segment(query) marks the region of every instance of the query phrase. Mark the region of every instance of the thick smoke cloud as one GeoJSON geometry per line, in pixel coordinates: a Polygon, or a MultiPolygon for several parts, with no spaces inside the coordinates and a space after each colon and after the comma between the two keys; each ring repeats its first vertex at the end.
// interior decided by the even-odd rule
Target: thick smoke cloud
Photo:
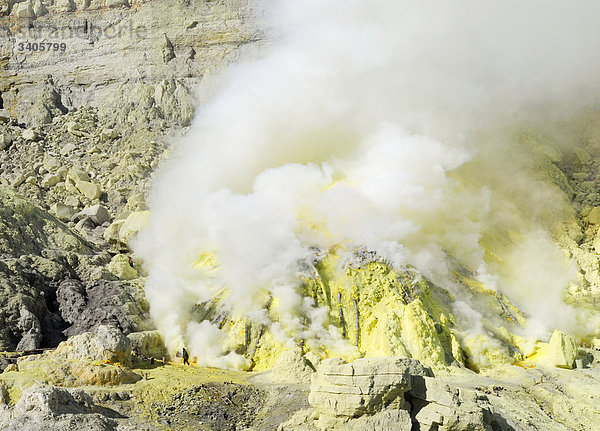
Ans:
{"type": "MultiPolygon", "coordinates": [[[[204,364],[238,366],[241,358],[222,356],[220,335],[213,326],[188,321],[191,307],[225,287],[232,293],[224,300],[233,312],[270,323],[262,311],[266,288],[288,308],[287,318],[272,327],[284,339],[301,330],[300,315],[312,313],[309,342],[344,345],[339,335],[323,326],[325,319],[296,293],[298,261],[310,257],[311,247],[362,246],[377,251],[396,265],[411,265],[441,285],[450,283],[448,255],[478,273],[491,289],[498,289],[519,301],[532,316],[536,333],[543,334],[557,326],[570,326],[560,295],[575,274],[550,237],[551,222],[538,215],[562,204],[551,186],[534,181],[528,150],[514,139],[523,125],[538,127],[594,103],[600,74],[600,28],[597,24],[600,4],[590,1],[482,1],[284,0],[272,5],[270,14],[278,39],[262,58],[232,67],[221,81],[213,101],[200,107],[190,134],[175,146],[172,156],[158,175],[151,201],[152,228],[139,237],[135,249],[151,270],[146,289],[156,323],[174,350],[186,342],[204,364]],[[515,248],[513,265],[504,269],[487,265],[481,241],[488,229],[502,229],[518,232],[523,243],[515,248]],[[195,268],[192,263],[205,252],[214,253],[220,266],[213,270],[195,268]],[[526,306],[535,295],[537,306],[526,306]]],[[[462,302],[457,309],[466,318],[479,315],[462,302]]]]}

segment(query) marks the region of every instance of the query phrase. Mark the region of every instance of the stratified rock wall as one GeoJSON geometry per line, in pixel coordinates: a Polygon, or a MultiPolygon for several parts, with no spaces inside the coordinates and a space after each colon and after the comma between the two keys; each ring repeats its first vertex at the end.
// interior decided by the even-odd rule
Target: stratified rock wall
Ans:
{"type": "Polygon", "coordinates": [[[0,91],[4,106],[14,117],[30,126],[50,123],[55,114],[83,106],[96,106],[116,121],[135,124],[148,120],[164,121],[170,124],[186,125],[192,120],[194,109],[190,91],[202,78],[238,58],[241,46],[259,41],[264,37],[257,24],[261,12],[248,0],[222,1],[158,1],[76,2],[62,8],[57,2],[28,0],[10,6],[8,16],[0,17],[0,91]],[[29,5],[44,4],[37,12],[29,5]],[[38,44],[35,51],[29,44],[38,44]]]}

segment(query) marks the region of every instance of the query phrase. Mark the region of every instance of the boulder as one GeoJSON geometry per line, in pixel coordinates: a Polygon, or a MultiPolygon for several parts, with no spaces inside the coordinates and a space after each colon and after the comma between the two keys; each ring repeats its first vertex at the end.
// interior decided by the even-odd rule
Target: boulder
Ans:
{"type": "Polygon", "coordinates": [[[358,359],[350,363],[345,362],[338,358],[330,358],[322,361],[312,381],[309,402],[319,413],[327,416],[352,418],[367,414],[372,415],[387,407],[394,406],[401,408],[405,407],[404,393],[411,389],[411,378],[412,374],[431,375],[431,371],[414,359],[404,358],[376,358],[358,359]]]}
{"type": "Polygon", "coordinates": [[[59,175],[53,174],[49,174],[45,175],[41,182],[42,187],[47,188],[53,187],[63,180],[62,179],[59,175]]]}
{"type": "Polygon", "coordinates": [[[32,129],[27,129],[23,131],[21,137],[26,141],[32,142],[37,140],[39,137],[36,131],[32,129]]]}
{"type": "Polygon", "coordinates": [[[110,224],[108,228],[104,231],[103,236],[106,241],[110,243],[117,244],[120,242],[120,231],[122,227],[126,220],[116,220],[110,224]]]}
{"type": "Polygon", "coordinates": [[[595,207],[590,210],[590,211],[587,217],[589,223],[592,224],[596,225],[600,225],[600,207],[595,207]]]}
{"type": "Polygon", "coordinates": [[[56,11],[65,12],[70,12],[75,10],[75,3],[71,0],[57,0],[55,4],[55,9],[56,11]]]}
{"type": "Polygon", "coordinates": [[[112,326],[102,325],[97,328],[96,334],[89,332],[74,336],[65,341],[60,343],[52,357],[67,359],[86,359],[98,361],[103,361],[118,362],[124,364],[129,364],[131,360],[131,342],[120,330],[112,326]]]}
{"type": "Polygon", "coordinates": [[[122,280],[131,280],[139,277],[137,270],[130,265],[128,256],[122,254],[118,254],[113,257],[111,261],[107,267],[108,270],[117,277],[122,280]]]}
{"type": "Polygon", "coordinates": [[[311,377],[315,372],[315,367],[306,357],[302,355],[300,349],[288,349],[279,354],[272,370],[272,381],[279,383],[307,383],[311,381],[311,377]]]}
{"type": "Polygon", "coordinates": [[[89,199],[94,200],[100,198],[101,193],[101,189],[98,185],[88,181],[77,181],[75,184],[76,189],[83,195],[89,199]]]}
{"type": "Polygon", "coordinates": [[[129,7],[130,5],[130,1],[128,0],[106,0],[106,6],[110,8],[115,7],[123,6],[125,7],[129,7]]]}
{"type": "Polygon", "coordinates": [[[36,16],[36,17],[40,17],[45,15],[49,12],[48,11],[42,0],[35,0],[35,2],[33,5],[33,9],[36,16]]]}
{"type": "Polygon", "coordinates": [[[103,128],[100,134],[100,137],[101,141],[106,142],[117,138],[119,133],[115,130],[111,128],[103,128]]]}
{"type": "Polygon", "coordinates": [[[141,211],[139,212],[134,212],[129,215],[123,224],[119,232],[119,240],[122,244],[129,245],[130,241],[137,235],[139,231],[148,226],[150,222],[151,213],[148,211],[141,211]]]}
{"type": "Polygon", "coordinates": [[[436,378],[425,376],[413,376],[413,386],[407,394],[412,408],[411,414],[421,430],[435,430],[440,429],[462,431],[486,431],[492,429],[504,429],[502,428],[495,428],[496,424],[493,409],[486,396],[471,390],[458,388],[436,378]]]}
{"type": "Polygon", "coordinates": [[[65,222],[70,221],[75,214],[76,213],[75,209],[71,206],[60,203],[56,203],[51,205],[50,209],[53,214],[59,219],[65,222]]]}
{"type": "Polygon", "coordinates": [[[79,169],[69,169],[67,176],[67,178],[71,180],[72,182],[83,181],[91,181],[90,176],[85,172],[79,169]]]}
{"type": "Polygon", "coordinates": [[[22,173],[20,173],[12,180],[11,185],[14,188],[16,188],[20,186],[25,182],[26,178],[24,174],[22,173]]]}
{"type": "Polygon", "coordinates": [[[11,16],[14,16],[18,18],[25,19],[34,19],[36,16],[32,5],[30,1],[26,1],[24,2],[15,4],[12,9],[11,16]]]}
{"type": "Polygon", "coordinates": [[[24,391],[15,406],[15,414],[30,414],[35,411],[45,417],[54,417],[65,414],[72,414],[91,413],[94,404],[92,398],[82,390],[65,389],[36,383],[24,391]]]}
{"type": "Polygon", "coordinates": [[[545,365],[563,368],[572,369],[574,365],[575,359],[578,353],[577,345],[573,337],[558,330],[555,330],[552,335],[547,349],[545,354],[540,362],[545,365]]]}
{"type": "Polygon", "coordinates": [[[66,389],[40,384],[36,384],[24,390],[12,413],[0,416],[0,429],[7,430],[33,431],[38,430],[51,430],[62,431],[78,429],[92,431],[108,431],[116,429],[117,425],[114,420],[94,412],[94,405],[91,397],[81,390],[66,389]]]}
{"type": "Polygon", "coordinates": [[[94,224],[98,226],[110,221],[111,217],[109,212],[104,206],[98,205],[93,205],[93,206],[86,208],[73,216],[71,221],[77,222],[85,218],[85,217],[89,217],[94,224]]]}
{"type": "Polygon", "coordinates": [[[131,342],[131,348],[136,354],[149,356],[157,358],[168,357],[168,352],[165,346],[163,338],[159,331],[153,330],[155,331],[145,331],[132,333],[127,336],[131,342]]]}
{"type": "Polygon", "coordinates": [[[13,140],[12,134],[8,133],[1,133],[0,136],[0,150],[4,150],[10,146],[13,140]]]}

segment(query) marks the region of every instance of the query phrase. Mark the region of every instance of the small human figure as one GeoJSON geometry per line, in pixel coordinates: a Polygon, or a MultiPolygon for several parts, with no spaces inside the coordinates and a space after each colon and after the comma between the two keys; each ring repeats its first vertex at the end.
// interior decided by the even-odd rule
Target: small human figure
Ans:
{"type": "Polygon", "coordinates": [[[131,267],[135,269],[134,266],[133,260],[130,255],[129,257],[128,255],[127,260],[128,258],[128,263],[131,267]]]}
{"type": "Polygon", "coordinates": [[[189,354],[185,348],[185,346],[182,351],[182,353],[183,361],[184,365],[190,365],[189,362],[189,354]]]}
{"type": "Polygon", "coordinates": [[[151,357],[150,360],[150,364],[153,365],[154,365],[155,361],[154,357],[151,357]]]}

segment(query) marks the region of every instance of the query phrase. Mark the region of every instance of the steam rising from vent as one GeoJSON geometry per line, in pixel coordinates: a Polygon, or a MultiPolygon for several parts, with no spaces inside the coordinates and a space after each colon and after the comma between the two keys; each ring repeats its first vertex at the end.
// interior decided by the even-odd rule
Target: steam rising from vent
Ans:
{"type": "MultiPolygon", "coordinates": [[[[487,2],[464,0],[450,2],[373,0],[293,1],[280,1],[270,14],[282,35],[264,57],[231,68],[213,100],[200,108],[190,134],[176,145],[172,156],[158,176],[151,202],[152,228],[139,237],[134,249],[150,268],[146,291],[156,323],[173,350],[187,344],[202,364],[240,366],[243,359],[222,349],[224,341],[216,325],[191,320],[193,306],[226,288],[223,303],[234,315],[247,316],[270,328],[275,337],[293,342],[295,329],[309,342],[351,349],[338,332],[327,327],[325,314],[298,292],[298,262],[312,260],[315,248],[327,250],[339,246],[339,254],[363,247],[376,252],[397,267],[410,265],[437,284],[452,290],[452,269],[455,262],[473,271],[488,289],[496,289],[515,300],[531,317],[527,331],[540,337],[557,327],[569,329],[575,320],[560,298],[576,272],[550,238],[565,203],[554,186],[535,177],[536,153],[520,138],[525,127],[544,131],[545,125],[593,102],[600,70],[600,28],[597,24],[600,6],[594,1],[517,1],[487,2]],[[491,232],[501,235],[509,231],[519,241],[504,244],[507,260],[502,264],[487,259],[484,244],[491,232]],[[271,322],[264,310],[267,291],[287,311],[280,322],[271,322]],[[212,255],[216,260],[214,267],[193,263],[212,255]],[[312,326],[303,329],[299,321],[308,314],[312,326]]],[[[463,301],[454,309],[464,324],[476,331],[479,314],[463,301]]]]}

